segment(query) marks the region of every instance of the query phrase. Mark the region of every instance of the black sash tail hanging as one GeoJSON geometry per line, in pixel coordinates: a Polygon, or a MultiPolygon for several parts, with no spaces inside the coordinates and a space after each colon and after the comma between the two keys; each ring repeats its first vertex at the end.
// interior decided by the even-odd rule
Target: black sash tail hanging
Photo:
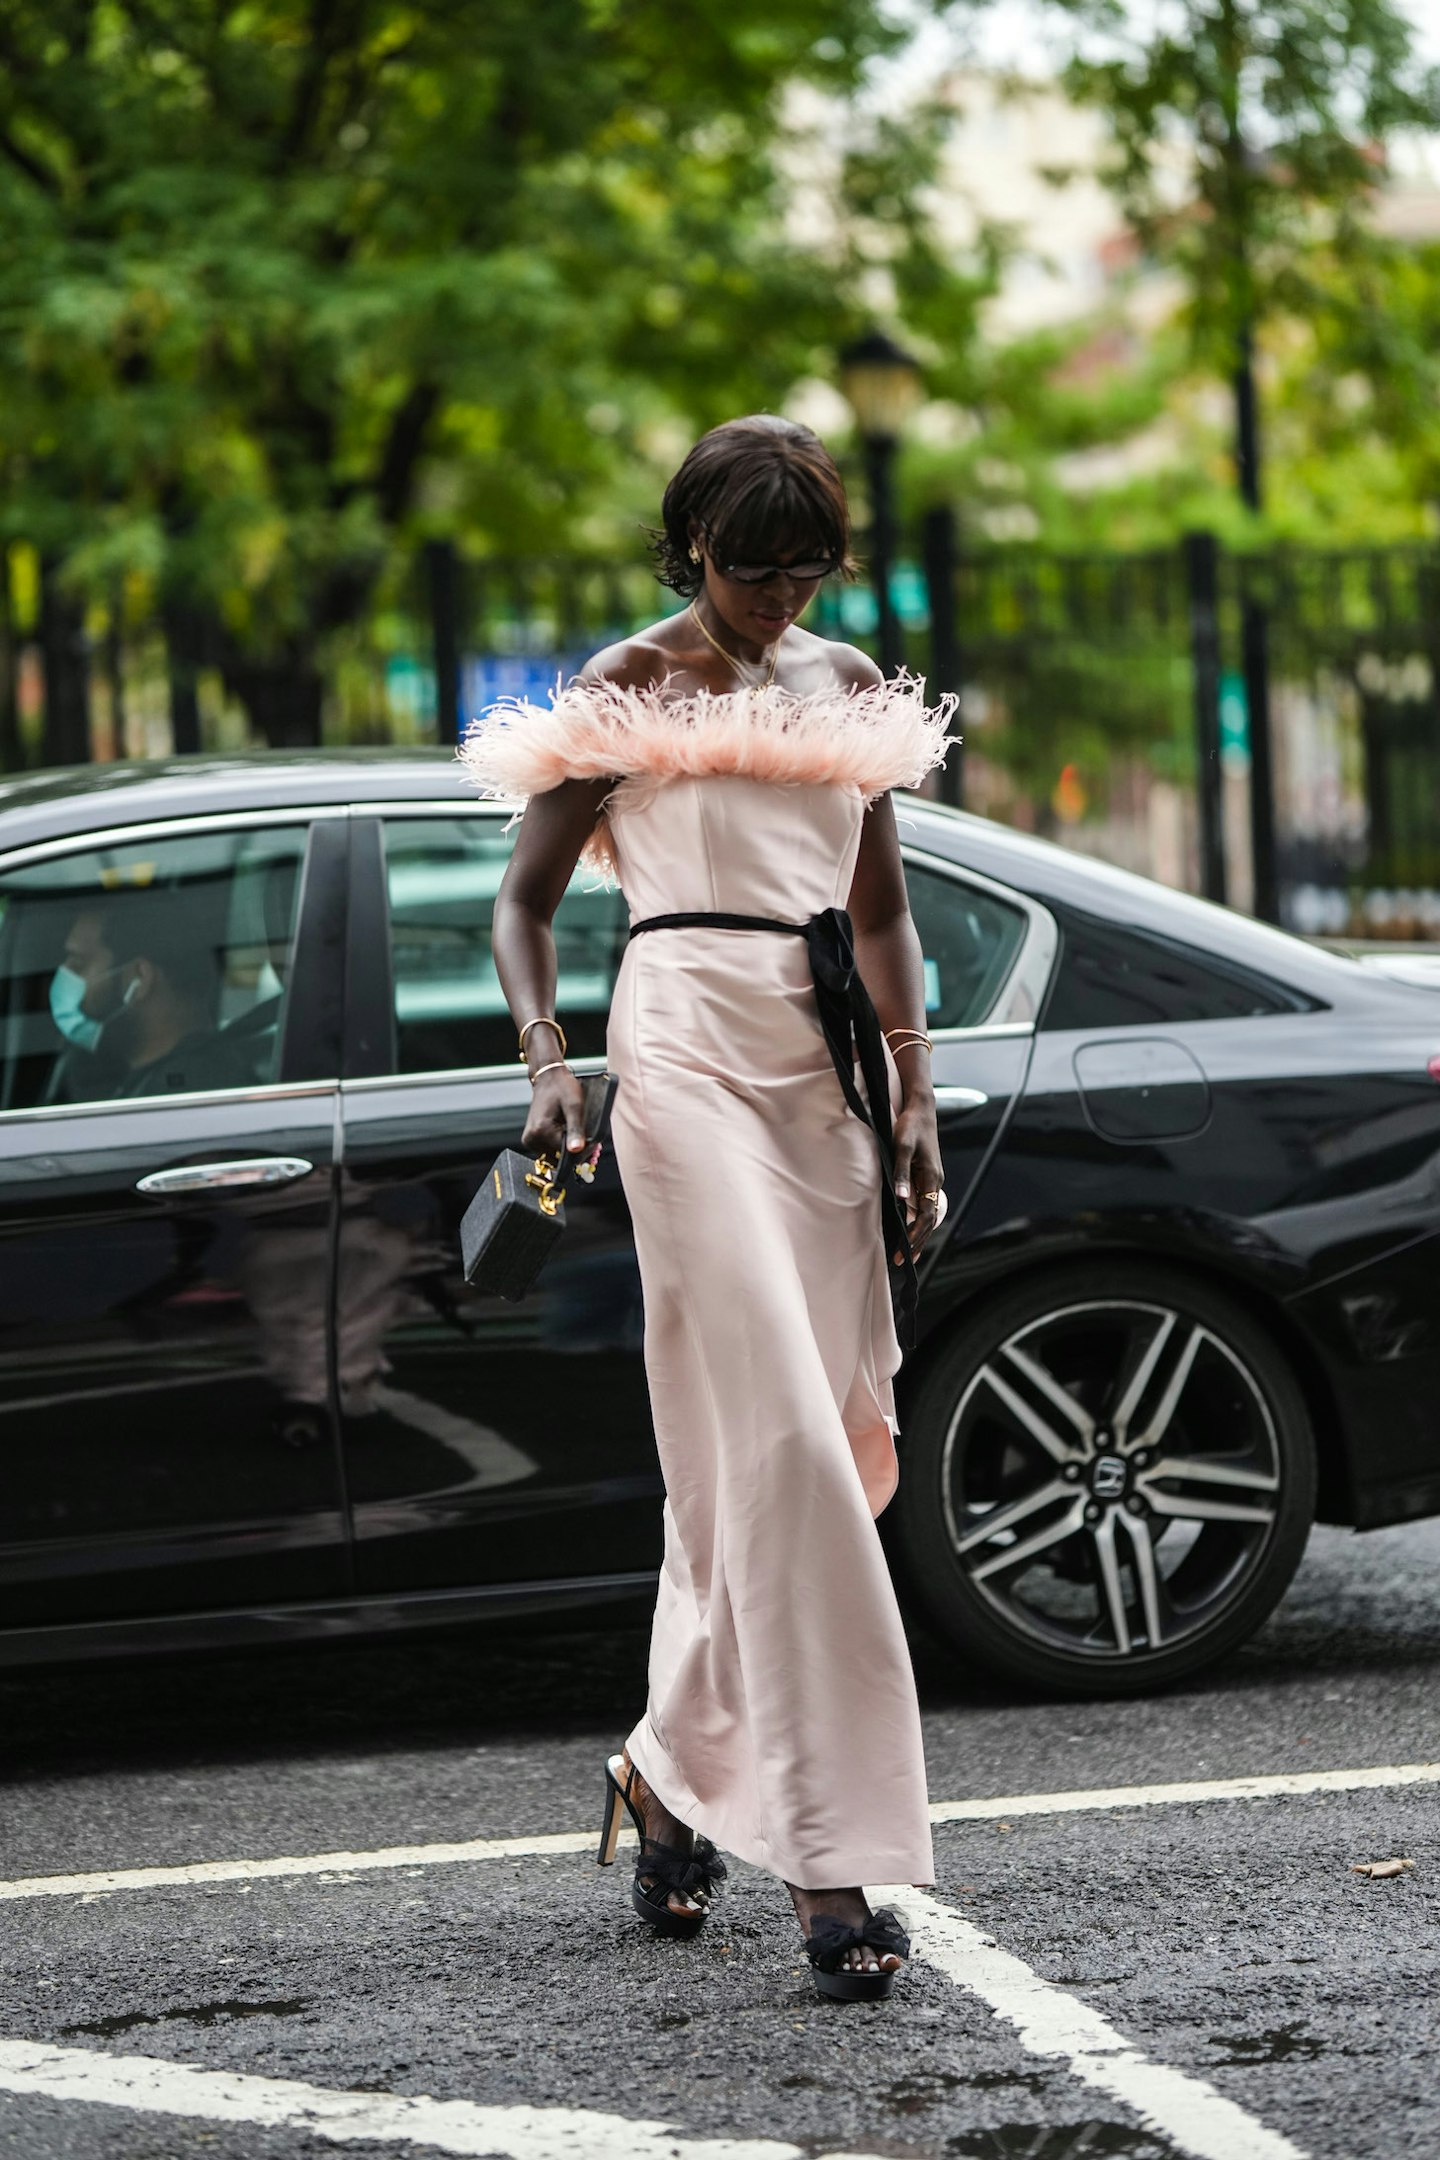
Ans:
{"type": "Polygon", "coordinates": [[[849,1109],[874,1131],[882,1173],[881,1221],[896,1330],[902,1351],[913,1348],[918,1288],[904,1210],[894,1191],[894,1140],[882,1033],[872,1000],[855,964],[853,926],[847,910],[834,905],[813,914],[803,923],[727,911],[690,911],[650,916],[630,926],[629,938],[654,930],[694,926],[770,930],[805,938],[824,1038],[849,1109]],[[854,1070],[857,1054],[865,1087],[865,1098],[855,1085],[854,1070]],[[901,1252],[900,1266],[889,1256],[901,1252]]]}

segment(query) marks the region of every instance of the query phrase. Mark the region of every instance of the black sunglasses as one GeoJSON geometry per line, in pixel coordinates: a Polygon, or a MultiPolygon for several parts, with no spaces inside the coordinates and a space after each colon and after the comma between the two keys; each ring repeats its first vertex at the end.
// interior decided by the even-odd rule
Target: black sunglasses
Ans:
{"type": "MultiPolygon", "coordinates": [[[[722,562],[712,555],[715,567],[723,577],[743,585],[759,585],[781,576],[787,576],[799,582],[817,582],[838,568],[835,557],[814,558],[806,561],[787,564],[758,564],[739,562],[722,562]]],[[[714,544],[708,529],[702,528],[712,548],[714,544]]]]}

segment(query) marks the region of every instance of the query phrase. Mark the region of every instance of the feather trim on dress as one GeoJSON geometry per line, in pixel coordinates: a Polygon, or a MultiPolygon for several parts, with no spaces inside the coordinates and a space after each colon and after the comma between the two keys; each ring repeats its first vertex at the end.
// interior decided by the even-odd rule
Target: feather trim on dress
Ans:
{"type": "Polygon", "coordinates": [[[945,758],[956,699],[952,694],[927,707],[924,678],[906,674],[863,689],[821,691],[802,696],[780,688],[666,697],[662,687],[627,688],[607,682],[557,686],[546,705],[515,699],[500,700],[469,730],[456,755],[483,798],[525,800],[573,777],[615,779],[579,862],[613,882],[617,870],[604,815],[611,802],[627,809],[642,807],[667,780],[730,773],[780,785],[829,784],[854,787],[867,803],[893,787],[914,787],[945,758]]]}

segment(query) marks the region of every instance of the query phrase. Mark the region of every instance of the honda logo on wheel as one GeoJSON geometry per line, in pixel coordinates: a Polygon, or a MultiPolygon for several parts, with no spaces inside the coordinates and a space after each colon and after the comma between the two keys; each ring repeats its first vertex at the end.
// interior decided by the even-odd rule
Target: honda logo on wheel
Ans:
{"type": "Polygon", "coordinates": [[[1092,1472],[1092,1489],[1096,1497],[1102,1499],[1115,1499],[1123,1493],[1127,1480],[1126,1466],[1122,1458],[1110,1454],[1097,1459],[1092,1472]]]}

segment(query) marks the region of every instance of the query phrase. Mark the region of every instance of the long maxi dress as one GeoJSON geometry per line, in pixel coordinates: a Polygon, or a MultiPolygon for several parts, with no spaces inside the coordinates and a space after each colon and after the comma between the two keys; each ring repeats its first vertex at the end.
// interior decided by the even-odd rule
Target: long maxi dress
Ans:
{"type": "MultiPolygon", "coordinates": [[[[934,1881],[923,1749],[913,1670],[875,1520],[897,1487],[893,1377],[901,1361],[879,1219],[880,1170],[874,1135],[847,1107],[821,1031],[806,945],[799,937],[705,925],[655,930],[626,945],[608,1022],[607,1059],[618,1080],[610,1135],[634,1227],[644,1306],[644,1359],[664,1484],[664,1554],[650,1648],[647,1707],[627,1740],[631,1758],[667,1809],[725,1849],[802,1887],[934,1881]]],[[[726,910],[797,921],[848,900],[866,805],[891,785],[913,785],[945,755],[947,707],[926,708],[921,681],[905,678],[870,690],[798,698],[779,690],[684,697],[577,683],[539,704],[497,706],[468,736],[460,758],[486,795],[527,798],[570,776],[615,778],[581,862],[617,878],[634,922],[660,912],[726,910]]],[[[899,1076],[886,1048],[892,1110],[900,1104],[899,1076]]]]}

